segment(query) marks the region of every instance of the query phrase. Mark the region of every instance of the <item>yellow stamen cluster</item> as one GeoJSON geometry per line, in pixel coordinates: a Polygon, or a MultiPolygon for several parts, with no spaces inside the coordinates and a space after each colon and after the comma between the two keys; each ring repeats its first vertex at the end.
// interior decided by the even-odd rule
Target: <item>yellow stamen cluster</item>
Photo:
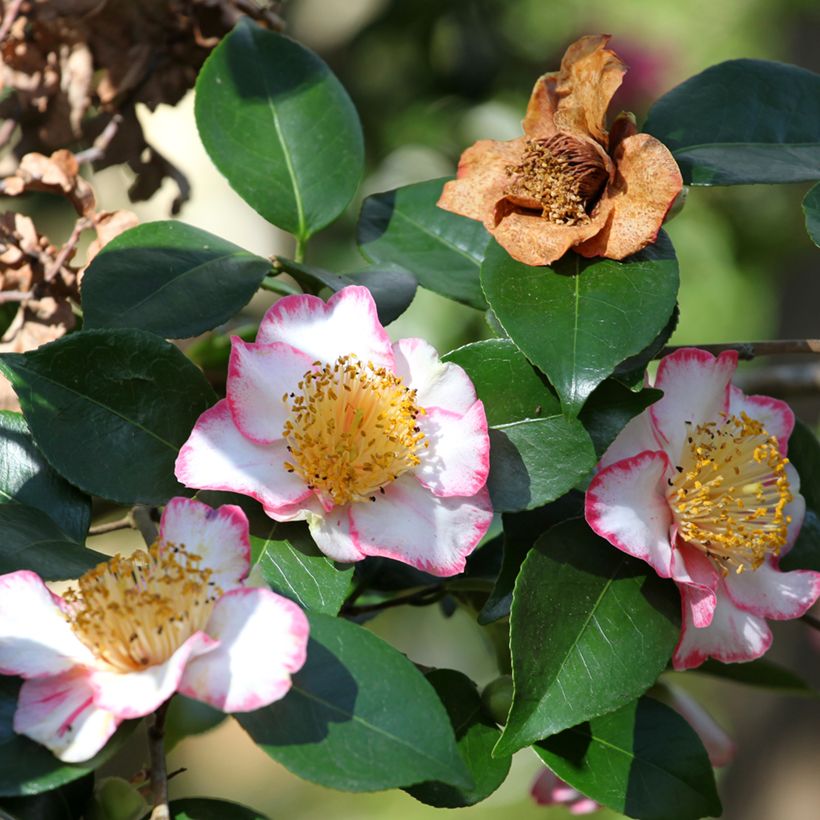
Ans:
{"type": "Polygon", "coordinates": [[[418,451],[428,443],[417,425],[417,417],[425,411],[416,405],[416,391],[408,389],[398,376],[370,362],[364,364],[353,356],[341,356],[333,363],[307,373],[298,384],[299,392],[284,395],[281,400],[290,406],[291,413],[282,432],[292,459],[284,465],[289,471],[298,473],[324,501],[339,505],[354,501],[376,500],[376,495],[388,484],[420,463],[418,451]]]}
{"type": "Polygon", "coordinates": [[[84,574],[78,581],[79,589],[69,589],[64,598],[68,606],[68,617],[75,633],[92,652],[114,670],[122,672],[138,671],[165,662],[187,638],[205,626],[215,602],[223,592],[211,579],[212,570],[200,568],[201,558],[176,545],[156,543],[147,550],[139,550],[128,557],[117,555],[84,574]]]}
{"type": "Polygon", "coordinates": [[[761,423],[742,412],[740,416],[724,415],[720,423],[712,422],[700,425],[689,434],[675,479],[670,479],[668,495],[679,529],[679,536],[717,561],[724,574],[731,568],[738,573],[759,567],[768,555],[777,555],[786,542],[790,517],[784,514],[785,507],[793,499],[785,471],[788,459],[781,456],[776,438],[768,433],[761,423]]]}
{"type": "Polygon", "coordinates": [[[507,167],[507,173],[514,179],[504,194],[513,202],[538,204],[542,209],[542,216],[549,221],[561,225],[576,225],[588,220],[588,213],[594,205],[608,175],[604,162],[594,147],[567,134],[559,133],[547,139],[528,140],[520,164],[507,167]]]}

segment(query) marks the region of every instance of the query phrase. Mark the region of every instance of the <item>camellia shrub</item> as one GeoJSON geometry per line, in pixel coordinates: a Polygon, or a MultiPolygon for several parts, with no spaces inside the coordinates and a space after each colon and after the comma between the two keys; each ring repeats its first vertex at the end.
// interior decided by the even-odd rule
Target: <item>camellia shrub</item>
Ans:
{"type": "MultiPolygon", "coordinates": [[[[269,756],[308,781],[351,792],[400,788],[431,807],[454,808],[482,802],[506,779],[512,754],[529,746],[546,766],[533,787],[534,799],[585,814],[605,806],[635,818],[686,820],[722,814],[713,768],[729,762],[733,743],[690,696],[657,679],[664,671],[693,669],[759,686],[782,683],[809,691],[794,673],[762,660],[773,640],[768,621],[802,618],[820,595],[820,444],[781,399],[746,394],[732,382],[740,358],[756,355],[755,344],[665,348],[677,320],[678,262],[663,226],[690,187],[820,180],[820,77],[798,67],[740,59],[709,68],[657,100],[641,128],[631,114],[608,111],[627,68],[602,34],[570,44],[558,69],[536,79],[519,138],[467,146],[454,179],[427,181],[365,198],[355,233],[362,262],[344,274],[305,263],[311,237],[340,217],[363,179],[364,149],[358,115],[342,85],[316,55],[287,37],[243,18],[206,59],[196,82],[196,122],[209,157],[243,199],[296,242],[293,257],[265,259],[178,220],[132,225],[128,216],[98,214],[68,153],[23,161],[16,189],[62,192],[105,243],[83,271],[67,267],[71,255],[38,240],[30,221],[8,222],[3,271],[20,270],[28,235],[46,256],[36,276],[39,298],[63,276],[62,303],[76,317],[46,344],[4,350],[0,362],[23,411],[0,414],[0,814],[12,817],[260,817],[252,809],[207,797],[168,802],[164,739],[203,730],[229,713],[269,756]],[[420,667],[365,627],[381,610],[405,604],[465,608],[498,647],[498,677],[481,691],[460,669],[420,667]],[[385,328],[411,304],[418,286],[485,312],[489,336],[442,355],[422,338],[390,339],[385,328]],[[122,506],[146,547],[111,558],[86,547],[94,496],[122,506]],[[97,770],[146,720],[149,774],[94,779],[97,770]],[[256,327],[228,339],[222,329],[261,288],[278,296],[256,327]],[[213,333],[185,349],[168,342],[213,333]]],[[[808,233],[820,244],[820,185],[803,202],[808,233]]]]}

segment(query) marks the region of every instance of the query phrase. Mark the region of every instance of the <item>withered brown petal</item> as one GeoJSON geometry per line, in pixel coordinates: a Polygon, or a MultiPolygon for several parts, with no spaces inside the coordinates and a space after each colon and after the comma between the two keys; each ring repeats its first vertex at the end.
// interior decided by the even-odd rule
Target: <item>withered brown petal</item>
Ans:
{"type": "Polygon", "coordinates": [[[650,135],[641,133],[624,138],[615,150],[616,178],[607,188],[595,211],[611,210],[611,219],[601,232],[574,248],[578,253],[587,257],[603,256],[614,259],[622,259],[640,250],[655,240],[667,213],[682,187],[682,178],[677,164],[666,146],[650,135]]]}
{"type": "Polygon", "coordinates": [[[527,110],[522,125],[525,134],[532,139],[548,139],[558,132],[554,123],[554,117],[558,103],[556,88],[558,72],[552,72],[543,75],[536,80],[529,100],[527,110]]]}

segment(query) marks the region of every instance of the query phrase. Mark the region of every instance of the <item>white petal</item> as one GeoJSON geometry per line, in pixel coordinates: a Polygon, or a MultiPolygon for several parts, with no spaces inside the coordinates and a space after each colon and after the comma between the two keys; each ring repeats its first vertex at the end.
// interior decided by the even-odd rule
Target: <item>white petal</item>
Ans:
{"type": "Polygon", "coordinates": [[[806,502],[800,491],[800,478],[797,471],[791,463],[786,463],[785,472],[793,498],[784,509],[784,514],[789,520],[786,543],[781,549],[779,558],[786,555],[794,545],[804,521],[806,509],[806,502]]]}
{"type": "Polygon", "coordinates": [[[350,286],[340,290],[325,303],[317,297],[309,295],[288,296],[281,299],[270,308],[262,319],[257,336],[257,343],[284,342],[308,355],[312,359],[331,364],[341,355],[354,354],[364,362],[370,361],[393,370],[393,359],[389,339],[379,320],[375,304],[368,289],[360,286],[350,286]]]}
{"type": "Polygon", "coordinates": [[[413,472],[422,484],[438,496],[472,496],[486,484],[489,467],[489,439],[485,412],[481,401],[477,401],[462,415],[433,407],[417,418],[418,425],[425,434],[428,447],[418,452],[422,462],[413,472]]]}
{"type": "Polygon", "coordinates": [[[14,730],[49,748],[59,759],[71,763],[86,761],[100,751],[118,726],[119,720],[115,715],[96,706],[93,699],[94,692],[89,683],[86,670],[78,668],[55,676],[28,680],[21,686],[17,710],[14,717],[14,730]]]}
{"type": "Polygon", "coordinates": [[[39,576],[30,571],[20,571],[0,576],[0,674],[17,675],[27,678],[59,674],[78,664],[94,664],[93,655],[76,636],[52,595],[39,576]]]}
{"type": "Polygon", "coordinates": [[[463,571],[467,556],[472,552],[487,530],[492,520],[492,511],[486,487],[471,497],[457,497],[439,498],[426,489],[410,474],[406,474],[385,488],[385,494],[377,496],[376,503],[363,502],[350,505],[351,535],[356,546],[363,554],[392,558],[438,576],[451,576],[463,571]]]}
{"type": "Polygon", "coordinates": [[[721,576],[710,558],[696,548],[678,539],[673,553],[672,576],[679,586],[686,585],[687,591],[682,604],[688,608],[693,625],[698,628],[705,627],[711,623],[717,603],[717,591],[720,586],[721,576]]]}
{"type": "Polygon", "coordinates": [[[472,382],[464,370],[458,364],[441,362],[436,350],[424,340],[416,338],[399,339],[393,346],[393,353],[395,357],[395,373],[401,377],[406,386],[417,391],[417,405],[426,408],[438,407],[456,413],[465,413],[476,402],[476,394],[472,382]]]}
{"type": "Polygon", "coordinates": [[[206,629],[209,635],[219,640],[219,647],[210,653],[193,659],[186,668],[180,686],[181,693],[207,703],[225,712],[243,712],[258,709],[283,697],[291,687],[290,676],[301,668],[305,660],[309,628],[306,616],[296,604],[266,589],[236,589],[221,598],[216,604],[206,629]]]}
{"type": "Polygon", "coordinates": [[[184,547],[190,553],[198,555],[202,558],[201,567],[213,569],[211,580],[225,590],[237,585],[248,574],[250,563],[249,525],[245,513],[236,505],[223,505],[216,509],[196,500],[177,497],[170,500],[163,511],[159,534],[163,542],[184,547]]]}
{"type": "Polygon", "coordinates": [[[255,498],[267,509],[274,510],[295,504],[312,494],[296,473],[288,473],[284,466],[288,456],[285,442],[281,441],[266,445],[256,444],[243,436],[234,423],[226,400],[222,400],[199,417],[188,440],[183,446],[176,461],[176,476],[180,482],[189,487],[234,492],[255,498]]]}
{"type": "Polygon", "coordinates": [[[233,337],[227,380],[227,398],[234,422],[243,435],[258,444],[267,444],[283,438],[283,426],[290,414],[290,401],[282,398],[297,389],[297,385],[306,373],[316,369],[310,356],[283,343],[264,344],[250,344],[237,337],[233,337]]]}
{"type": "Polygon", "coordinates": [[[737,352],[725,351],[716,358],[706,351],[694,348],[685,348],[667,356],[661,361],[654,386],[664,392],[664,396],[648,409],[656,429],[668,442],[667,448],[673,463],[677,463],[691,428],[709,421],[718,421],[721,413],[729,409],[729,385],[737,364],[737,352]]]}
{"type": "Polygon", "coordinates": [[[800,617],[811,607],[820,595],[820,573],[807,570],[797,570],[783,573],[773,563],[766,561],[756,570],[745,571],[739,574],[731,572],[725,577],[725,585],[729,595],[736,606],[746,611],[761,617],[784,620],[800,617]]]}
{"type": "Polygon", "coordinates": [[[329,558],[342,563],[351,563],[361,560],[367,556],[358,547],[354,541],[351,533],[350,510],[352,505],[345,505],[328,511],[314,512],[307,515],[310,533],[319,549],[329,558]]]}
{"type": "Polygon", "coordinates": [[[665,444],[655,432],[648,409],[647,409],[630,420],[621,431],[602,456],[598,468],[604,468],[616,462],[636,455],[646,450],[657,450],[664,449],[665,444]]]}
{"type": "Polygon", "coordinates": [[[755,395],[747,396],[739,388],[732,386],[730,390],[730,402],[729,413],[740,417],[741,412],[745,412],[749,417],[762,423],[767,432],[777,438],[782,452],[786,454],[788,441],[794,427],[795,420],[793,411],[785,402],[766,396],[755,395]]]}

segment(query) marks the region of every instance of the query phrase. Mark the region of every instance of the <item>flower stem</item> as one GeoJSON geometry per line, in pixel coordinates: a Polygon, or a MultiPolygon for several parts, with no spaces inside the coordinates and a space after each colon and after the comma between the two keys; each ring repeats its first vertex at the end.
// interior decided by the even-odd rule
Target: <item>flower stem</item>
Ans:
{"type": "Polygon", "coordinates": [[[168,801],[168,780],[164,744],[165,719],[170,700],[168,700],[159,707],[154,714],[153,719],[148,731],[150,762],[151,795],[153,807],[149,820],[169,820],[170,816],[168,801]]]}
{"type": "Polygon", "coordinates": [[[135,523],[131,512],[129,514],[120,519],[90,527],[88,532],[89,536],[94,536],[129,528],[135,528],[135,523]]]}
{"type": "Polygon", "coordinates": [[[791,339],[789,340],[775,340],[755,342],[739,342],[716,344],[701,344],[670,346],[664,347],[654,358],[659,359],[682,348],[695,347],[712,353],[716,355],[725,351],[736,350],[741,359],[749,360],[759,356],[782,355],[801,353],[820,354],[820,339],[791,339]]]}

